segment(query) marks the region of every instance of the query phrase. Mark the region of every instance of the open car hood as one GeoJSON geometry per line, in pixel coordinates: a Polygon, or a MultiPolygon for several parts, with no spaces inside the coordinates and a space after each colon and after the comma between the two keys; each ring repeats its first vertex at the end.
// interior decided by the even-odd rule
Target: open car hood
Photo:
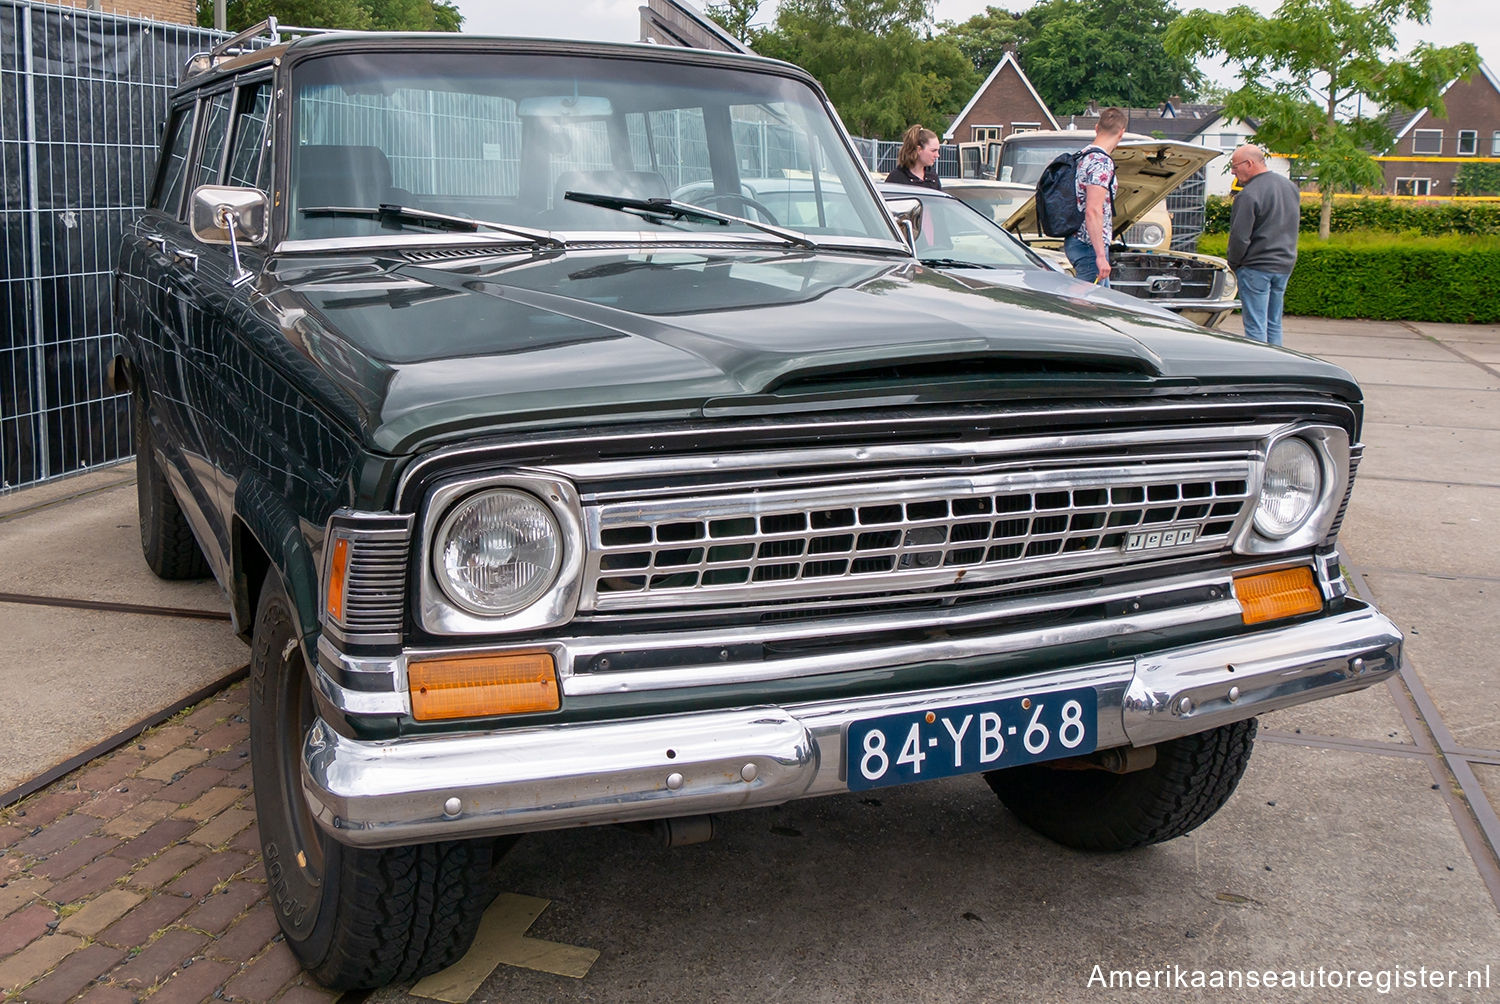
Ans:
{"type": "MultiPolygon", "coordinates": [[[[1138,221],[1165,196],[1199,169],[1221,154],[1221,150],[1179,141],[1159,139],[1128,139],[1121,142],[1113,152],[1118,181],[1113,220],[1114,236],[1118,236],[1138,221]]],[[[1017,235],[1033,237],[1040,235],[1034,197],[1018,208],[1002,225],[1017,235]]]]}

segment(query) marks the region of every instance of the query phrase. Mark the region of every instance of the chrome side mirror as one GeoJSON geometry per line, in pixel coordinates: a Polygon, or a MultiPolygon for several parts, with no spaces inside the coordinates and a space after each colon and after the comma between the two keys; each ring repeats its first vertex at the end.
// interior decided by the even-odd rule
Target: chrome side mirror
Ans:
{"type": "Polygon", "coordinates": [[[914,253],[916,249],[916,233],[920,230],[923,208],[920,198],[898,198],[886,199],[886,205],[914,253]]]}
{"type": "Polygon", "coordinates": [[[189,224],[194,237],[204,243],[230,245],[234,269],[230,279],[231,286],[238,286],[254,277],[240,263],[238,244],[241,240],[253,245],[263,243],[268,237],[269,200],[263,192],[250,188],[219,186],[200,186],[192,191],[189,224]]]}

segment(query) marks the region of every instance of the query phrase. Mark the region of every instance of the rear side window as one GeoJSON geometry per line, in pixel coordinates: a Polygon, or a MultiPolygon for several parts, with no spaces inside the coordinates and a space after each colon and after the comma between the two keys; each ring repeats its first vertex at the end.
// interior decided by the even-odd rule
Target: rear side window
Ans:
{"type": "Polygon", "coordinates": [[[226,147],[232,97],[232,92],[223,92],[208,99],[205,115],[205,121],[193,186],[216,184],[219,180],[224,151],[226,147]]]}
{"type": "Polygon", "coordinates": [[[270,98],[270,81],[264,81],[241,90],[239,104],[236,112],[225,184],[267,190],[265,159],[262,155],[266,135],[270,98]]]}
{"type": "Polygon", "coordinates": [[[162,163],[159,168],[157,184],[150,206],[171,215],[176,215],[181,202],[183,183],[186,173],[195,117],[195,108],[190,105],[175,111],[168,124],[168,140],[164,147],[162,163]]]}

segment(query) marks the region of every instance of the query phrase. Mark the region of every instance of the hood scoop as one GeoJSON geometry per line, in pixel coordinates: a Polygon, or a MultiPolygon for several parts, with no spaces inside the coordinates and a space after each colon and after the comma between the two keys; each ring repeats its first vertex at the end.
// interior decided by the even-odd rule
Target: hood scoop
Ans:
{"type": "Polygon", "coordinates": [[[1159,375],[1147,360],[1115,357],[1061,358],[1054,356],[979,355],[882,361],[868,360],[837,366],[813,366],[783,374],[767,386],[764,392],[782,395],[809,395],[874,389],[911,390],[961,383],[1085,384],[1105,380],[1116,383],[1133,377],[1145,381],[1159,375]]]}

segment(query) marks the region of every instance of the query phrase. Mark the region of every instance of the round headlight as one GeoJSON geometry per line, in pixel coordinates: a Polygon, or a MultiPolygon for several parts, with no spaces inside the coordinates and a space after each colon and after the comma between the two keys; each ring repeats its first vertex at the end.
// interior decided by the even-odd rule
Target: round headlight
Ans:
{"type": "Polygon", "coordinates": [[[443,521],[436,536],[433,551],[434,574],[443,591],[459,606],[478,615],[493,616],[516,612],[545,594],[557,576],[562,556],[560,527],[547,507],[537,499],[521,491],[502,489],[475,495],[456,506],[443,521]]]}
{"type": "Polygon", "coordinates": [[[1139,230],[1139,245],[1145,247],[1157,247],[1162,241],[1165,236],[1165,231],[1159,223],[1144,223],[1139,230]]]}
{"type": "Polygon", "coordinates": [[[1265,475],[1254,518],[1254,525],[1260,533],[1273,539],[1285,538],[1300,528],[1314,510],[1321,493],[1322,469],[1316,453],[1306,441],[1295,437],[1288,437],[1279,441],[1271,448],[1266,464],[1265,475]]]}

